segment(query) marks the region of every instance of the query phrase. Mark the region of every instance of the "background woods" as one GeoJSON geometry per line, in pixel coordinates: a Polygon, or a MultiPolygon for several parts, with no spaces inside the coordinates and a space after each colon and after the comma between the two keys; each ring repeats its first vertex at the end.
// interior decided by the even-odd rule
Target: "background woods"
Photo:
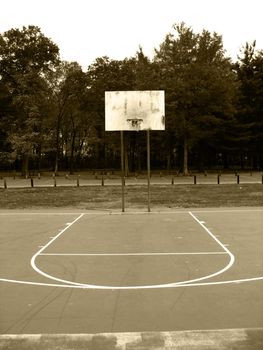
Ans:
{"type": "MultiPolygon", "coordinates": [[[[113,168],[120,169],[120,137],[118,132],[104,132],[104,91],[125,90],[165,90],[166,128],[164,132],[152,131],[151,136],[152,168],[179,171],[188,176],[190,169],[200,170],[237,168],[263,169],[263,51],[256,50],[256,43],[246,43],[235,63],[225,53],[221,35],[204,30],[200,33],[195,33],[183,23],[174,26],[157,49],[152,60],[144,55],[142,48],[138,48],[134,56],[123,60],[113,60],[108,57],[98,57],[85,73],[77,62],[65,62],[60,60],[58,46],[45,36],[38,27],[32,26],[9,30],[0,35],[0,170],[20,170],[25,177],[31,171],[51,170],[57,172],[62,169],[72,173],[76,170],[113,168]]],[[[146,138],[144,133],[128,132],[125,135],[125,162],[126,174],[143,170],[146,166],[146,138]]]]}

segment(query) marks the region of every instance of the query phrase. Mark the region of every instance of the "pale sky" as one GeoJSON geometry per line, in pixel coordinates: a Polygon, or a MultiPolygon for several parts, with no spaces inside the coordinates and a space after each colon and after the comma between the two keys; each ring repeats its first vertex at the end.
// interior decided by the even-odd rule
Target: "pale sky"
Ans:
{"type": "Polygon", "coordinates": [[[229,55],[235,60],[241,48],[247,42],[257,41],[257,49],[263,49],[263,29],[262,22],[263,0],[0,0],[0,34],[12,28],[22,28],[22,26],[35,25],[40,27],[44,35],[48,37],[59,46],[61,58],[68,61],[77,61],[86,69],[97,57],[108,56],[113,59],[122,59],[133,56],[141,45],[144,53],[151,58],[155,47],[157,49],[167,33],[171,32],[173,24],[183,22],[197,32],[206,29],[212,32],[216,32],[223,36],[224,47],[229,55]]]}

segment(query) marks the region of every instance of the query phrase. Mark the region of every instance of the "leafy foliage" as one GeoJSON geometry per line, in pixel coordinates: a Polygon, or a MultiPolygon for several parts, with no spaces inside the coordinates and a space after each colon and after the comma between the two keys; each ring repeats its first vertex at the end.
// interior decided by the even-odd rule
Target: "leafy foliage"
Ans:
{"type": "MultiPolygon", "coordinates": [[[[30,26],[20,29],[12,29],[0,35],[0,157],[1,167],[9,167],[12,162],[22,168],[24,175],[28,172],[29,160],[34,168],[51,167],[56,173],[60,167],[68,169],[72,173],[76,167],[105,168],[119,167],[119,136],[117,132],[105,133],[104,123],[105,105],[105,91],[128,90],[165,90],[166,128],[165,132],[151,132],[151,146],[153,167],[165,167],[169,170],[176,168],[182,170],[186,176],[190,167],[207,168],[220,165],[226,167],[238,161],[240,165],[244,165],[243,159],[250,159],[255,168],[263,167],[263,121],[262,117],[263,99],[263,51],[257,51],[254,43],[246,45],[239,60],[234,65],[225,53],[221,35],[204,30],[197,34],[183,23],[175,24],[155,53],[154,58],[150,60],[140,47],[133,57],[117,60],[106,57],[98,57],[85,73],[77,62],[65,62],[60,60],[58,46],[45,36],[38,27],[30,26]]],[[[128,132],[125,136],[126,172],[140,170],[145,166],[146,154],[145,134],[128,132]]]]}
{"type": "Polygon", "coordinates": [[[237,117],[240,124],[240,134],[241,138],[240,146],[253,154],[262,153],[263,151],[263,51],[256,51],[256,41],[251,44],[247,43],[244,48],[242,55],[236,65],[237,72],[240,83],[240,92],[237,117]]]}
{"type": "Polygon", "coordinates": [[[223,48],[222,38],[215,33],[211,35],[208,31],[204,31],[200,34],[196,34],[183,23],[174,27],[175,34],[168,34],[158,50],[156,50],[155,60],[158,64],[160,68],[160,86],[166,90],[167,120],[167,128],[175,129],[179,144],[184,143],[184,173],[188,175],[188,150],[205,141],[206,145],[213,143],[223,129],[225,121],[229,121],[233,115],[235,110],[234,104],[236,87],[235,76],[231,68],[230,60],[226,58],[223,48]]]}
{"type": "Polygon", "coordinates": [[[41,137],[42,128],[44,120],[45,102],[47,102],[47,85],[45,79],[45,75],[58,61],[58,47],[42,34],[38,27],[30,26],[28,28],[24,27],[21,31],[17,29],[12,29],[4,33],[0,38],[0,53],[1,57],[0,64],[0,71],[1,79],[12,98],[13,113],[9,117],[8,139],[12,146],[13,151],[12,155],[16,157],[21,157],[24,161],[24,173],[28,173],[28,157],[35,153],[40,141],[41,137]]]}

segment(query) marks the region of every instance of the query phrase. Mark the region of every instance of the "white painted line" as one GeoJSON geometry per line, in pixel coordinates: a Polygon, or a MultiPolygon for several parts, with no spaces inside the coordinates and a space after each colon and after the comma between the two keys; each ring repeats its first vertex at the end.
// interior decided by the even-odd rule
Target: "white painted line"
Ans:
{"type": "Polygon", "coordinates": [[[66,288],[71,287],[75,287],[71,285],[56,284],[52,283],[46,283],[31,281],[16,280],[10,279],[0,278],[0,282],[6,282],[18,284],[30,285],[37,286],[57,287],[64,287],[66,288]]]}
{"type": "MultiPolygon", "coordinates": [[[[254,277],[234,280],[229,280],[213,282],[207,282],[187,284],[172,284],[168,286],[167,285],[155,286],[156,285],[151,286],[147,286],[147,288],[145,286],[137,287],[131,287],[126,289],[158,289],[167,288],[194,287],[219,285],[234,284],[246,283],[250,282],[263,281],[263,276],[258,277],[254,277]]],[[[51,283],[46,283],[30,281],[16,280],[10,279],[0,278],[0,282],[4,282],[18,284],[37,286],[54,287],[68,288],[85,289],[102,289],[97,287],[96,285],[92,286],[86,285],[59,284],[51,283]]],[[[116,288],[109,287],[105,287],[104,289],[111,290],[115,290],[116,288]]]]}
{"type": "Polygon", "coordinates": [[[234,259],[234,257],[232,253],[227,249],[223,243],[221,243],[219,239],[213,234],[212,233],[196,216],[191,212],[188,213],[194,218],[194,220],[198,222],[211,237],[220,245],[223,249],[224,250],[234,259]]]}
{"type": "Polygon", "coordinates": [[[222,252],[181,252],[183,253],[177,252],[173,253],[169,252],[165,253],[42,253],[38,255],[45,256],[96,256],[100,257],[103,256],[163,256],[184,255],[215,255],[228,254],[225,252],[220,251],[222,252]]]}
{"type": "Polygon", "coordinates": [[[222,269],[212,274],[199,278],[183,282],[181,282],[181,284],[185,284],[202,281],[203,280],[209,279],[213,277],[217,276],[223,273],[229,269],[234,263],[235,259],[234,255],[220,242],[218,238],[217,239],[208,228],[191,212],[188,213],[193,217],[195,221],[197,221],[208,234],[218,243],[229,256],[230,258],[229,263],[222,269]]]}
{"type": "MultiPolygon", "coordinates": [[[[141,211],[126,211],[124,212],[114,211],[108,214],[113,215],[148,215],[161,214],[165,215],[170,214],[183,214],[188,213],[188,212],[187,208],[182,210],[170,210],[172,211],[166,210],[159,210],[161,211],[152,210],[151,212],[141,211]]],[[[256,212],[263,212],[263,208],[261,209],[219,209],[221,210],[210,208],[212,209],[201,209],[197,210],[193,209],[192,212],[199,213],[229,213],[256,212]]],[[[91,213],[85,213],[88,214],[93,214],[91,213]]]]}
{"type": "MultiPolygon", "coordinates": [[[[135,215],[139,214],[143,215],[164,214],[184,214],[189,211],[185,210],[177,210],[166,211],[168,210],[147,212],[141,211],[129,211],[123,212],[107,210],[100,212],[0,212],[0,215],[6,216],[11,215],[81,215],[79,214],[88,215],[107,215],[105,214],[112,215],[135,215]]],[[[192,212],[199,213],[226,213],[259,212],[263,212],[263,208],[251,209],[219,209],[221,210],[210,208],[212,209],[193,209],[192,212]]]]}
{"type": "Polygon", "coordinates": [[[197,210],[193,209],[192,212],[199,213],[233,213],[238,212],[236,213],[249,212],[262,212],[263,210],[263,209],[258,209],[260,208],[254,209],[247,209],[243,208],[245,209],[211,209],[209,210],[205,209],[201,210],[197,210]]]}
{"type": "MultiPolygon", "coordinates": [[[[212,274],[197,278],[194,279],[170,283],[155,285],[145,285],[123,286],[115,286],[97,285],[82,283],[75,282],[63,279],[50,275],[43,271],[39,269],[36,265],[35,260],[43,251],[45,249],[57,238],[71,226],[68,226],[57,235],[54,239],[50,241],[40,250],[32,257],[31,261],[31,265],[33,269],[43,276],[56,281],[64,284],[88,288],[92,289],[115,290],[122,290],[143,289],[164,288],[168,288],[178,286],[178,285],[183,286],[189,284],[191,284],[217,276],[223,273],[229,269],[233,264],[235,259],[233,254],[226,248],[224,246],[208,229],[205,225],[200,223],[198,219],[190,212],[189,213],[209,234],[223,249],[230,257],[229,263],[223,268],[217,271],[212,274]]],[[[71,224],[72,225],[84,215],[82,213],[78,218],[74,220],[71,224]]]]}
{"type": "Polygon", "coordinates": [[[83,217],[84,214],[82,213],[73,221],[62,230],[45,245],[31,258],[31,265],[34,270],[40,274],[48,278],[50,278],[50,276],[44,272],[42,271],[36,266],[35,261],[38,255],[40,254],[50,245],[59,237],[68,229],[82,217],[83,217]]]}
{"type": "Polygon", "coordinates": [[[0,212],[0,215],[19,215],[79,215],[82,213],[78,212],[5,212],[0,212]]]}

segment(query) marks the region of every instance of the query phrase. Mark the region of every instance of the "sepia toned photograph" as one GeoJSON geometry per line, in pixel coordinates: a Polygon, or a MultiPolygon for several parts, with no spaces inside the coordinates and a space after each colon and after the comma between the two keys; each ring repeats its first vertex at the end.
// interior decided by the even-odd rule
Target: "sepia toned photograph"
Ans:
{"type": "Polygon", "coordinates": [[[263,3],[259,0],[65,0],[0,0],[0,350],[263,350],[263,40],[262,21],[263,3]]]}

